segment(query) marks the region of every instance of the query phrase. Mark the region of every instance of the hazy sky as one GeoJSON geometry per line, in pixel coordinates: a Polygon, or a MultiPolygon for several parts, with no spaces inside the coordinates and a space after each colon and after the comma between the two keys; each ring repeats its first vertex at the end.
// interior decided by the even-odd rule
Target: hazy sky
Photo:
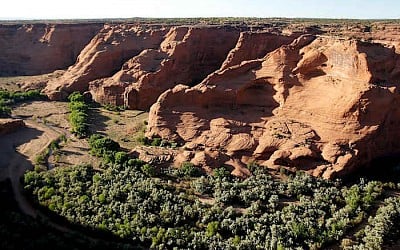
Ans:
{"type": "Polygon", "coordinates": [[[222,17],[227,16],[246,17],[305,17],[328,18],[400,18],[400,0],[271,0],[198,0],[194,1],[186,0],[2,0],[0,7],[0,19],[46,19],[69,18],[116,18],[139,17],[222,17]]]}

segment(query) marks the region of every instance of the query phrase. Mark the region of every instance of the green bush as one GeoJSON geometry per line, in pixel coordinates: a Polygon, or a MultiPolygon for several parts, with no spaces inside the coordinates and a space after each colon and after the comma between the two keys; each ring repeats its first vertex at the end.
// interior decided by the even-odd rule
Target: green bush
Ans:
{"type": "Polygon", "coordinates": [[[85,104],[83,96],[78,92],[73,92],[75,93],[70,94],[68,98],[70,100],[69,107],[70,112],[69,119],[72,129],[71,127],[71,132],[78,136],[79,137],[85,137],[87,136],[88,128],[87,119],[88,121],[88,113],[87,115],[88,108],[87,104],[85,104]]]}
{"type": "Polygon", "coordinates": [[[7,106],[0,104],[0,117],[7,117],[11,115],[11,108],[7,106]]]}
{"type": "Polygon", "coordinates": [[[151,166],[153,165],[148,164],[144,164],[141,168],[142,172],[147,175],[147,176],[152,177],[156,175],[156,171],[155,167],[151,166]]]}
{"type": "Polygon", "coordinates": [[[49,148],[54,151],[58,149],[60,149],[59,140],[54,140],[49,144],[49,148]]]}
{"type": "Polygon", "coordinates": [[[162,141],[162,139],[160,138],[153,138],[151,144],[151,146],[160,146],[162,141]]]}
{"type": "Polygon", "coordinates": [[[34,163],[37,165],[45,165],[46,163],[46,155],[42,153],[41,153],[37,155],[36,156],[34,160],[34,163]]]}
{"type": "Polygon", "coordinates": [[[114,156],[115,160],[115,163],[121,164],[127,161],[128,160],[128,156],[127,153],[123,152],[119,151],[121,152],[116,152],[114,156]]]}
{"type": "Polygon", "coordinates": [[[134,167],[136,168],[134,169],[141,169],[141,168],[145,163],[145,162],[139,159],[129,159],[128,161],[128,165],[134,167]]]}
{"type": "Polygon", "coordinates": [[[107,137],[103,136],[99,134],[92,134],[88,140],[90,148],[90,153],[95,156],[99,157],[103,157],[110,154],[117,152],[120,148],[120,144],[107,137]]]}
{"type": "Polygon", "coordinates": [[[229,177],[231,176],[230,172],[224,167],[219,167],[221,168],[217,168],[213,170],[213,173],[216,178],[220,178],[229,177]]]}
{"type": "Polygon", "coordinates": [[[210,237],[214,236],[218,233],[219,223],[218,221],[214,221],[209,223],[208,223],[206,231],[206,236],[210,237]]]}
{"type": "Polygon", "coordinates": [[[72,103],[77,102],[84,102],[84,98],[82,94],[78,92],[74,92],[72,93],[68,96],[68,100],[72,103]]]}
{"type": "Polygon", "coordinates": [[[28,101],[43,99],[46,97],[40,93],[39,91],[35,90],[31,90],[24,92],[11,92],[3,90],[0,90],[0,117],[7,117],[11,115],[11,109],[10,105],[21,102],[28,101]]]}
{"type": "Polygon", "coordinates": [[[107,104],[103,105],[103,108],[109,111],[118,112],[126,110],[126,107],[124,106],[118,106],[110,104],[107,104]]]}
{"type": "Polygon", "coordinates": [[[179,168],[178,171],[178,175],[182,177],[182,176],[187,177],[198,177],[202,175],[202,171],[192,163],[188,162],[183,162],[179,168]]]}
{"type": "Polygon", "coordinates": [[[144,145],[151,145],[151,140],[149,139],[145,136],[144,132],[139,132],[136,138],[136,140],[139,144],[144,145]]]}

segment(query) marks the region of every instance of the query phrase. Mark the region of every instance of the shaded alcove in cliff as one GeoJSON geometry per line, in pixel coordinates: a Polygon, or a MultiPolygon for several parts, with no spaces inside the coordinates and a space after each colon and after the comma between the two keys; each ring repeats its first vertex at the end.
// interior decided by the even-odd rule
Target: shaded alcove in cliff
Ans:
{"type": "Polygon", "coordinates": [[[357,182],[362,178],[369,180],[374,180],[388,182],[392,182],[396,183],[400,182],[400,152],[396,153],[388,154],[384,156],[372,159],[369,163],[363,165],[358,167],[352,172],[350,172],[341,179],[346,183],[353,183],[357,182]]]}

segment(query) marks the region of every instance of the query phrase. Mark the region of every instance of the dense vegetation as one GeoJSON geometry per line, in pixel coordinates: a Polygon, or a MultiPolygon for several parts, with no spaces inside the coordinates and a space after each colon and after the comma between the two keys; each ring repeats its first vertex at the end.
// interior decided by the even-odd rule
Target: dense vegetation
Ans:
{"type": "Polygon", "coordinates": [[[40,92],[36,90],[31,90],[24,92],[11,92],[4,90],[0,90],[0,117],[6,117],[11,115],[11,105],[22,102],[36,100],[44,99],[44,96],[40,94],[40,92]]]}
{"type": "Polygon", "coordinates": [[[0,182],[0,197],[1,201],[0,206],[0,249],[5,250],[22,250],[20,249],[31,250],[56,249],[60,250],[83,249],[135,249],[136,247],[131,244],[108,241],[96,239],[96,240],[88,238],[78,231],[74,232],[61,232],[48,225],[45,220],[35,219],[22,213],[18,208],[17,203],[13,200],[11,182],[9,180],[0,182]]]}
{"type": "Polygon", "coordinates": [[[88,132],[88,122],[87,124],[88,116],[88,105],[85,103],[83,95],[78,92],[73,92],[75,93],[70,94],[68,98],[69,102],[69,108],[70,112],[69,119],[71,126],[71,132],[75,134],[76,136],[81,137],[86,137],[88,132]]]}
{"type": "Polygon", "coordinates": [[[399,226],[395,223],[400,217],[400,198],[388,198],[373,216],[369,216],[377,207],[377,201],[389,193],[398,190],[399,186],[393,183],[387,184],[376,181],[366,181],[362,179],[356,184],[347,186],[340,183],[317,179],[301,173],[289,177],[284,181],[274,178],[263,168],[253,166],[253,176],[243,180],[230,176],[224,168],[217,169],[213,175],[205,175],[191,164],[185,163],[180,171],[169,169],[159,170],[137,159],[129,159],[126,153],[119,151],[119,145],[104,136],[94,135],[89,140],[92,154],[103,157],[104,169],[96,170],[87,164],[70,168],[57,168],[51,171],[41,172],[26,172],[24,180],[26,190],[31,193],[38,203],[71,222],[100,231],[109,232],[122,238],[141,242],[144,246],[161,249],[171,248],[208,249],[263,249],[324,248],[335,242],[342,241],[343,247],[358,249],[378,249],[386,242],[390,242],[399,232],[399,226]],[[367,224],[364,230],[363,221],[367,224]]]}

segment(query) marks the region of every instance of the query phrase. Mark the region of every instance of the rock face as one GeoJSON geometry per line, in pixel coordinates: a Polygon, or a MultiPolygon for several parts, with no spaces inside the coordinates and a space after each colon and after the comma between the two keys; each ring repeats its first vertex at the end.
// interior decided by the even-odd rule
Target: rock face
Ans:
{"type": "Polygon", "coordinates": [[[76,63],[70,67],[64,75],[57,79],[50,81],[44,91],[48,95],[51,100],[58,100],[66,98],[68,94],[74,91],[84,91],[88,90],[88,83],[93,80],[110,76],[118,70],[125,61],[137,55],[145,49],[158,47],[162,40],[166,30],[162,28],[158,28],[124,24],[119,25],[106,25],[100,31],[81,52],[76,63]]]}
{"type": "Polygon", "coordinates": [[[296,35],[292,36],[288,36],[267,32],[242,32],[240,36],[234,49],[231,50],[227,56],[221,68],[221,70],[225,69],[231,66],[237,65],[244,61],[265,57],[264,56],[268,53],[278,48],[283,45],[291,43],[296,37],[296,35]]]}
{"type": "Polygon", "coordinates": [[[127,61],[122,67],[113,77],[94,81],[90,83],[90,90],[96,101],[103,103],[111,103],[115,105],[124,105],[132,109],[149,109],[151,105],[155,102],[160,94],[166,90],[173,87],[178,84],[183,84],[194,85],[201,82],[206,76],[219,68],[229,52],[235,45],[239,36],[239,30],[227,27],[194,27],[180,26],[182,27],[172,27],[158,49],[148,49],[144,50],[138,55],[127,61]]]}
{"type": "Polygon", "coordinates": [[[400,122],[400,113],[397,104],[400,96],[397,85],[399,81],[399,57],[394,48],[382,44],[305,35],[298,38],[289,45],[285,45],[267,54],[261,59],[247,61],[231,66],[210,75],[201,83],[193,87],[178,86],[163,93],[152,107],[149,118],[148,136],[160,136],[167,139],[195,145],[191,148],[206,148],[208,152],[218,152],[223,163],[236,158],[243,164],[255,161],[270,168],[285,167],[307,170],[314,175],[329,178],[347,173],[377,157],[400,152],[400,134],[396,128],[400,122]]]}
{"type": "Polygon", "coordinates": [[[100,29],[103,24],[26,24],[24,25],[0,25],[0,76],[27,75],[34,75],[48,73],[58,69],[64,69],[74,63],[78,55],[85,46],[100,29]]]}
{"type": "Polygon", "coordinates": [[[25,123],[20,119],[13,119],[4,118],[0,119],[0,135],[11,133],[19,129],[20,128],[25,126],[25,123]]]}

